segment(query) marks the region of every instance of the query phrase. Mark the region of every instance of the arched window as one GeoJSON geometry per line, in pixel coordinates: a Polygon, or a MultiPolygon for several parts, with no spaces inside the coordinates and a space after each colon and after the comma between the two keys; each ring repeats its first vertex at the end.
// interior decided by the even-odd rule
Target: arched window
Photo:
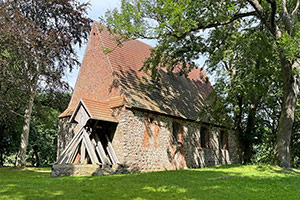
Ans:
{"type": "Polygon", "coordinates": [[[220,133],[220,149],[224,149],[228,150],[228,132],[224,130],[221,130],[220,133]]]}
{"type": "Polygon", "coordinates": [[[172,143],[173,145],[177,145],[180,143],[178,142],[182,142],[179,137],[180,132],[182,132],[182,125],[177,122],[173,121],[172,124],[172,143]]]}
{"type": "Polygon", "coordinates": [[[209,148],[210,144],[209,146],[209,129],[205,127],[201,127],[200,132],[201,148],[209,148]]]}

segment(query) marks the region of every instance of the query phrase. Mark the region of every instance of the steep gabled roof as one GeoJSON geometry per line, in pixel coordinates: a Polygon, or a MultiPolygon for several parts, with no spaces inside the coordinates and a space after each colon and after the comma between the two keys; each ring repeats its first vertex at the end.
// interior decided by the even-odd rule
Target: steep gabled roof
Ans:
{"type": "MultiPolygon", "coordinates": [[[[87,99],[81,99],[73,113],[70,120],[72,122],[77,121],[75,120],[78,110],[79,112],[80,107],[82,106],[87,114],[88,118],[89,119],[93,119],[105,121],[114,122],[118,122],[117,118],[115,116],[114,118],[113,112],[110,105],[110,101],[105,102],[101,102],[87,99]]],[[[117,105],[120,106],[120,104],[117,105]]]]}
{"type": "MultiPolygon", "coordinates": [[[[91,36],[95,37],[102,42],[95,43],[89,42],[90,46],[88,51],[97,51],[93,57],[89,56],[89,61],[86,54],[84,59],[85,63],[94,63],[82,65],[81,71],[87,68],[90,73],[94,72],[99,74],[99,82],[95,82],[95,78],[89,79],[88,74],[80,73],[78,79],[80,80],[84,79],[87,81],[77,81],[73,96],[71,101],[67,110],[59,117],[63,117],[74,110],[74,102],[78,100],[79,96],[83,98],[100,101],[111,98],[113,96],[117,97],[123,95],[126,97],[126,105],[129,107],[142,109],[183,118],[195,120],[199,112],[206,103],[205,99],[212,90],[211,84],[205,81],[206,76],[203,70],[198,68],[191,71],[187,78],[173,74],[168,73],[162,70],[160,71],[161,77],[161,82],[158,86],[154,87],[148,74],[140,70],[145,60],[150,56],[150,52],[152,47],[138,40],[133,40],[125,42],[121,47],[116,47],[114,40],[114,36],[110,35],[108,31],[104,30],[99,32],[99,23],[94,23],[91,36]],[[103,87],[100,80],[103,75],[99,73],[105,64],[106,70],[110,69],[112,74],[106,76],[111,79],[111,84],[104,86],[109,90],[115,89],[113,94],[108,93],[102,94],[92,87],[103,87]],[[106,60],[95,63],[90,59],[97,59],[97,53],[106,60]],[[107,54],[103,54],[104,49],[113,49],[113,51],[107,54]],[[86,87],[87,93],[83,92],[86,87]],[[83,86],[85,82],[88,86],[83,86]],[[101,45],[101,48],[95,45],[101,45]],[[100,48],[102,52],[98,52],[100,48]],[[92,90],[96,90],[93,94],[92,90]],[[77,91],[82,90],[81,93],[77,91]]],[[[97,76],[97,74],[91,74],[91,78],[97,76]]]]}

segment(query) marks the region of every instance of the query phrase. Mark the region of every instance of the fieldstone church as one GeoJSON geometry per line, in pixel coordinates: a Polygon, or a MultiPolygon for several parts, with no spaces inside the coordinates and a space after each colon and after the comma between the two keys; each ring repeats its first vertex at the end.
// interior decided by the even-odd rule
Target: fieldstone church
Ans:
{"type": "Polygon", "coordinates": [[[58,148],[57,154],[58,158],[52,169],[52,176],[79,175],[100,175],[104,173],[115,173],[138,172],[206,167],[214,165],[238,163],[239,159],[237,152],[235,134],[224,127],[212,124],[206,120],[200,122],[196,121],[198,114],[207,103],[206,98],[212,90],[211,83],[204,80],[206,76],[203,70],[198,68],[191,71],[187,77],[160,70],[161,79],[158,85],[154,85],[148,74],[139,70],[146,58],[150,56],[151,46],[137,40],[126,41],[121,47],[117,47],[112,35],[105,30],[99,31],[101,25],[95,22],[93,25],[73,94],[67,109],[59,117],[58,148]],[[105,53],[104,49],[115,49],[109,53],[105,53]]]}

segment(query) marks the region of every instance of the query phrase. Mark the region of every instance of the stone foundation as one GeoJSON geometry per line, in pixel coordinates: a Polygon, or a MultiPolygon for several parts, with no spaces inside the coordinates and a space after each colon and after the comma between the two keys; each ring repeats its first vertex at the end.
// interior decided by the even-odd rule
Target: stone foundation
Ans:
{"type": "Polygon", "coordinates": [[[114,174],[120,174],[129,173],[133,171],[128,169],[127,168],[120,165],[105,166],[101,165],[83,164],[56,164],[52,166],[51,177],[75,176],[100,176],[114,174]]]}

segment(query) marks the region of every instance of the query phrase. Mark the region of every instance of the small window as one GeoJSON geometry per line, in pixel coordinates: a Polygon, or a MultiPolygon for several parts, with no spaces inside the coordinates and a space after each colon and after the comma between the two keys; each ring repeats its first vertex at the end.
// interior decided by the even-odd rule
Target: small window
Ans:
{"type": "Polygon", "coordinates": [[[200,131],[201,147],[204,148],[209,148],[209,130],[205,127],[201,127],[200,131]]]}
{"type": "Polygon", "coordinates": [[[152,124],[154,120],[153,117],[149,117],[149,122],[152,124]]]}
{"type": "Polygon", "coordinates": [[[226,131],[222,130],[220,132],[220,149],[224,149],[228,150],[228,133],[226,131]]]}
{"type": "Polygon", "coordinates": [[[173,122],[172,125],[172,144],[177,145],[178,143],[178,139],[179,139],[178,135],[180,128],[180,124],[176,122],[173,122]]]}

